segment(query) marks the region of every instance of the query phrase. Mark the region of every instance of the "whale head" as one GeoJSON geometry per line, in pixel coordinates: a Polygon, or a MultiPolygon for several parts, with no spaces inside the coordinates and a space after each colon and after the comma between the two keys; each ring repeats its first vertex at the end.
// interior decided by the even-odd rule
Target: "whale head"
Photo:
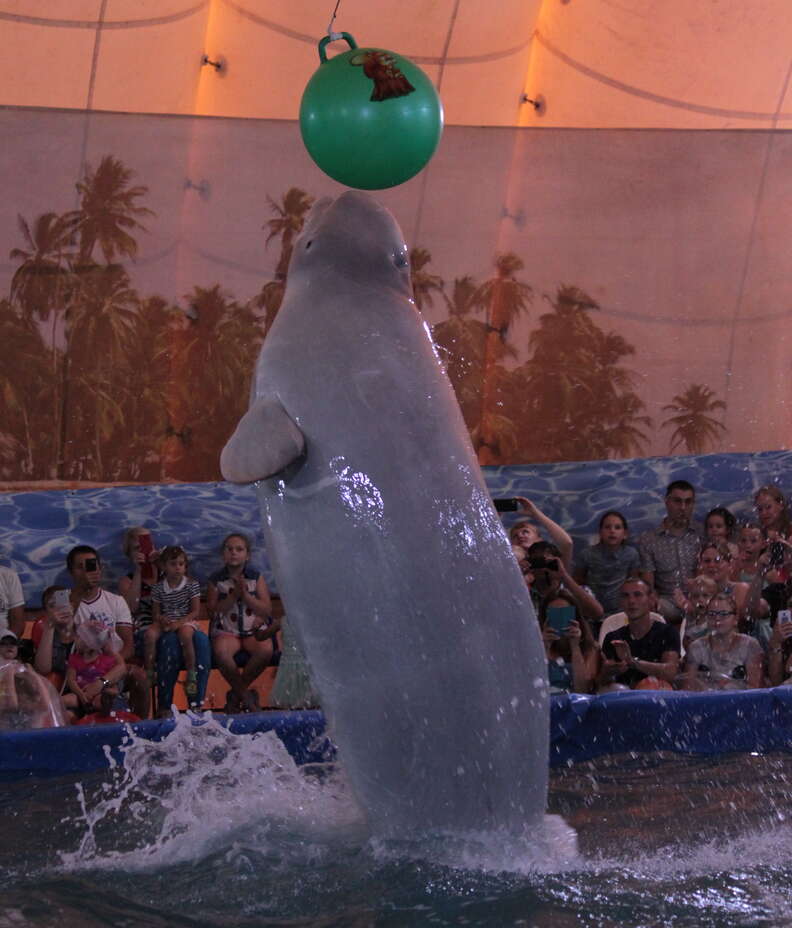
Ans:
{"type": "Polygon", "coordinates": [[[335,199],[322,197],[312,208],[301,234],[295,243],[289,270],[290,279],[309,274],[313,280],[324,272],[340,274],[346,279],[398,291],[409,300],[413,300],[408,249],[399,225],[389,211],[370,196],[358,191],[347,191],[335,199]]]}

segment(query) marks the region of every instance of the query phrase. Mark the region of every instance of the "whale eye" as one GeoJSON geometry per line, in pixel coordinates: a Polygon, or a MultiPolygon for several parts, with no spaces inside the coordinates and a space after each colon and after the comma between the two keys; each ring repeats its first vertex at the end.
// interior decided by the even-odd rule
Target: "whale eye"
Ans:
{"type": "Polygon", "coordinates": [[[409,263],[409,260],[407,254],[403,252],[398,252],[394,257],[394,263],[397,268],[401,269],[407,267],[409,263]]]}
{"type": "Polygon", "coordinates": [[[305,249],[306,251],[310,249],[312,244],[312,240],[309,240],[305,245],[305,249]]]}

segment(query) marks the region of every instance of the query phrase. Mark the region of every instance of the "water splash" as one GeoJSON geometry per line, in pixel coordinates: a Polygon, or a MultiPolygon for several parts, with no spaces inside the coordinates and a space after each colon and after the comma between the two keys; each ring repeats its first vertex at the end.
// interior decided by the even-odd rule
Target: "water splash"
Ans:
{"type": "Polygon", "coordinates": [[[122,748],[123,762],[112,769],[110,779],[92,793],[77,785],[83,831],[77,850],[61,852],[61,862],[65,870],[105,868],[143,869],[195,860],[229,844],[254,821],[263,839],[268,831],[286,823],[290,829],[318,835],[328,830],[362,826],[362,814],[355,804],[340,771],[316,765],[298,768],[274,731],[245,735],[231,734],[218,720],[206,715],[198,723],[191,715],[175,713],[175,728],[163,741],[153,742],[136,736],[132,731],[122,748]]]}

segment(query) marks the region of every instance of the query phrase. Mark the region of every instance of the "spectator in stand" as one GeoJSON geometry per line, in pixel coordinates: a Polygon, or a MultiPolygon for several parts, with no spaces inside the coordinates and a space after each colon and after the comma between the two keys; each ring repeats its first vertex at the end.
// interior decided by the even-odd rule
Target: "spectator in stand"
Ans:
{"type": "Polygon", "coordinates": [[[733,561],[731,578],[733,581],[751,583],[757,575],[762,573],[763,568],[759,561],[767,546],[766,540],[758,523],[747,523],[741,527],[738,536],[738,555],[733,561]]]}
{"type": "Polygon", "coordinates": [[[693,486],[686,480],[675,480],[668,485],[665,498],[666,516],[660,526],[642,534],[639,541],[639,548],[641,559],[641,575],[649,587],[656,590],[658,597],[658,610],[668,622],[678,625],[682,620],[682,613],[673,600],[674,590],[684,588],[685,581],[692,576],[697,563],[701,544],[701,528],[692,522],[695,494],[693,486]]]}
{"type": "MultiPolygon", "coordinates": [[[[629,624],[629,620],[626,612],[623,609],[618,612],[611,614],[604,619],[599,630],[598,639],[598,646],[601,650],[605,638],[609,633],[618,629],[627,628],[629,624]]],[[[649,599],[650,617],[653,621],[665,623],[665,619],[656,611],[657,601],[657,597],[653,590],[649,590],[649,599]]]]}
{"type": "Polygon", "coordinates": [[[757,688],[762,686],[764,678],[764,655],[761,647],[754,637],[738,633],[738,606],[733,596],[718,592],[709,602],[707,608],[708,634],[693,641],[687,654],[683,683],[683,688],[697,690],[716,690],[757,688]]]}
{"type": "Polygon", "coordinates": [[[78,545],[70,550],[67,556],[67,568],[73,579],[71,602],[74,614],[75,633],[83,623],[109,630],[109,637],[103,648],[107,651],[118,650],[126,663],[125,683],[133,711],[141,717],[146,718],[149,712],[149,690],[143,668],[132,662],[134,658],[134,643],[132,618],[126,600],[122,597],[105,590],[100,586],[102,575],[101,559],[96,549],[87,545],[78,545]]]}
{"type": "Polygon", "coordinates": [[[564,590],[570,594],[574,601],[579,614],[597,628],[603,616],[603,608],[589,589],[578,584],[569,573],[558,548],[550,542],[541,541],[532,544],[528,551],[528,563],[531,574],[524,574],[535,605],[548,596],[564,590]]]}
{"type": "Polygon", "coordinates": [[[758,489],[754,497],[754,504],[757,514],[758,520],[765,538],[772,540],[777,537],[788,539],[792,533],[792,522],[787,502],[780,488],[774,485],[767,485],[758,489]]]}
{"type": "Polygon", "coordinates": [[[599,522],[599,542],[585,549],[579,557],[574,579],[580,584],[588,584],[607,615],[617,612],[620,608],[622,583],[628,576],[639,576],[640,558],[637,549],[625,544],[628,534],[627,520],[619,511],[611,510],[602,515],[599,522]]]}
{"type": "Polygon", "coordinates": [[[524,497],[516,497],[521,509],[528,517],[519,520],[510,527],[509,537],[512,544],[520,545],[527,550],[533,544],[543,540],[540,533],[540,528],[544,529],[547,533],[551,542],[558,548],[559,554],[568,570],[571,569],[573,545],[572,539],[563,528],[543,513],[536,504],[524,497]]]}
{"type": "Polygon", "coordinates": [[[597,673],[599,660],[598,648],[586,619],[578,615],[574,598],[566,590],[547,595],[540,606],[539,620],[548,663],[548,676],[551,693],[573,692],[578,693],[590,693],[597,673]]]}
{"type": "Polygon", "coordinates": [[[74,616],[71,606],[57,607],[55,593],[65,591],[65,587],[49,586],[42,595],[42,605],[46,613],[34,623],[31,635],[35,649],[34,666],[38,673],[50,680],[58,692],[62,694],[64,689],[68,659],[73,649],[75,640],[75,629],[74,616]]]}
{"type": "Polygon", "coordinates": [[[739,622],[752,626],[757,619],[763,618],[769,614],[769,607],[766,601],[761,598],[761,577],[755,577],[751,584],[730,580],[733,569],[731,552],[726,542],[705,543],[700,553],[698,573],[711,577],[717,584],[719,593],[733,597],[736,601],[739,622]]]}
{"type": "Polygon", "coordinates": [[[711,542],[724,542],[728,544],[733,559],[738,556],[739,550],[735,540],[737,521],[733,514],[726,507],[714,507],[706,516],[704,522],[704,540],[711,542]]]}
{"type": "Polygon", "coordinates": [[[709,627],[706,614],[709,602],[718,591],[718,584],[711,576],[700,574],[686,582],[686,595],[680,589],[675,592],[675,602],[684,613],[685,627],[683,647],[686,651],[689,646],[690,642],[709,633],[709,627]]]}
{"type": "Polygon", "coordinates": [[[19,639],[23,635],[25,628],[25,616],[24,612],[25,602],[21,583],[16,572],[9,567],[0,567],[0,633],[10,629],[19,639]]]}
{"type": "Polygon", "coordinates": [[[119,580],[118,589],[120,595],[124,597],[133,617],[134,659],[144,662],[144,637],[146,629],[152,625],[152,610],[151,591],[154,584],[160,579],[159,554],[150,531],[143,526],[136,526],[125,530],[123,540],[123,550],[134,569],[119,580]]]}
{"type": "Polygon", "coordinates": [[[670,688],[679,673],[680,643],[677,629],[671,624],[653,621],[650,614],[651,599],[649,586],[643,579],[629,578],[622,584],[622,606],[628,618],[628,626],[611,632],[605,636],[602,648],[603,658],[597,680],[600,692],[616,689],[644,687],[649,680],[649,688],[670,688]]]}
{"type": "Polygon", "coordinates": [[[152,588],[153,621],[145,633],[146,648],[154,648],[159,643],[157,654],[157,676],[159,715],[168,715],[173,698],[173,692],[180,669],[184,667],[187,673],[185,688],[190,708],[197,709],[203,705],[211,662],[211,651],[208,638],[198,625],[200,606],[200,588],[198,582],[187,576],[188,562],[185,551],[180,546],[167,546],[160,554],[160,564],[165,577],[152,588]]]}
{"type": "Polygon", "coordinates": [[[63,698],[65,707],[79,716],[98,709],[103,688],[115,684],[125,676],[126,668],[120,652],[107,653],[103,649],[111,634],[109,628],[83,623],[77,628],[75,645],[67,661],[66,686],[67,691],[63,698]]]}
{"type": "Polygon", "coordinates": [[[231,533],[223,540],[220,551],[225,565],[210,576],[207,591],[207,609],[211,617],[212,644],[216,665],[229,685],[225,712],[252,711],[258,709],[258,697],[252,685],[278,652],[276,634],[280,626],[272,620],[272,609],[270,596],[265,579],[261,572],[249,564],[250,544],[246,536],[239,533],[231,533]],[[240,668],[236,661],[239,652],[247,652],[246,663],[240,668]]]}
{"type": "Polygon", "coordinates": [[[784,611],[780,609],[770,637],[768,651],[768,677],[770,686],[792,685],[792,610],[792,598],[784,611]]]}

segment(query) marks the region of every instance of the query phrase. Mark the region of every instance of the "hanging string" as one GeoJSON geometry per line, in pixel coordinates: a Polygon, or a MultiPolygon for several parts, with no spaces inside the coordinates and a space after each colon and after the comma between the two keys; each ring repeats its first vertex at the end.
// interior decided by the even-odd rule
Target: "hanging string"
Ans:
{"type": "Polygon", "coordinates": [[[337,0],[332,16],[327,28],[328,37],[333,41],[342,38],[342,33],[333,32],[333,25],[337,15],[341,0],[337,0]]]}

